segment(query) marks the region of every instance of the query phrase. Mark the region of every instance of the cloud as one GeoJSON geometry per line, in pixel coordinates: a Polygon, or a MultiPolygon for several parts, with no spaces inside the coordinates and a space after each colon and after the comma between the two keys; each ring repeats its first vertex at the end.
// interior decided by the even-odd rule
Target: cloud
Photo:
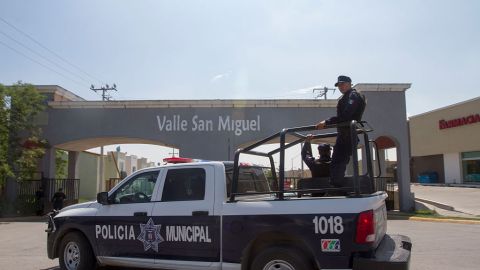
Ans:
{"type": "Polygon", "coordinates": [[[325,86],[310,86],[312,87],[303,88],[290,91],[289,92],[289,93],[296,94],[304,94],[311,93],[314,91],[312,90],[318,88],[322,88],[325,86]]]}
{"type": "Polygon", "coordinates": [[[221,80],[229,77],[230,75],[230,71],[224,73],[218,74],[212,77],[210,81],[212,82],[210,83],[214,83],[221,80]]]}

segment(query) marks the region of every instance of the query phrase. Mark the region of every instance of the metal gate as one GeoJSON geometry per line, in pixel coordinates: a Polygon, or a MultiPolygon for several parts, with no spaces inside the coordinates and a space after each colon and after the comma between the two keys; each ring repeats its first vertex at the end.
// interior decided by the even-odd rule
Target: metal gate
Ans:
{"type": "Polygon", "coordinates": [[[52,209],[51,199],[56,191],[62,188],[66,196],[66,200],[64,202],[64,206],[77,203],[79,198],[79,189],[80,179],[56,179],[42,178],[44,179],[26,180],[28,179],[22,180],[8,179],[6,185],[6,189],[3,191],[2,198],[4,194],[6,199],[2,201],[2,211],[1,215],[15,216],[22,215],[20,216],[31,215],[40,212],[46,212],[52,209]],[[40,189],[40,187],[43,187],[43,197],[37,198],[36,194],[40,189]]]}
{"type": "Polygon", "coordinates": [[[374,180],[375,186],[375,190],[378,191],[384,191],[386,192],[388,196],[385,202],[386,204],[387,210],[394,210],[395,206],[395,192],[397,188],[397,185],[394,177],[376,177],[374,180]]]}

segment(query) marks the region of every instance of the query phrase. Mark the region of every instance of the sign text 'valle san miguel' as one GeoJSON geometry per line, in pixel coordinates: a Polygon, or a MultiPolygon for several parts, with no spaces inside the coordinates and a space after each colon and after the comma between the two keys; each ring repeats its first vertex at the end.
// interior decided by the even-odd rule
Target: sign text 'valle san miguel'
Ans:
{"type": "Polygon", "coordinates": [[[261,126],[260,123],[260,116],[258,115],[253,119],[233,119],[230,115],[219,116],[216,120],[208,119],[201,119],[198,115],[194,115],[191,119],[185,119],[177,114],[172,116],[160,115],[156,116],[159,132],[175,132],[200,131],[205,132],[222,131],[233,132],[237,136],[241,136],[244,132],[255,131],[260,131],[261,126]]]}

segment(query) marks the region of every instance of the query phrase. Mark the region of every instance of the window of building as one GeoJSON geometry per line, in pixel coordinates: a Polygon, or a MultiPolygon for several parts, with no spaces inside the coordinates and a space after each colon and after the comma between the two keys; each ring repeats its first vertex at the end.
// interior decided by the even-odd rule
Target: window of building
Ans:
{"type": "Polygon", "coordinates": [[[476,151],[474,152],[466,152],[462,153],[462,162],[464,181],[467,182],[479,182],[480,184],[480,151],[476,151]]]}
{"type": "Polygon", "coordinates": [[[182,201],[203,200],[205,195],[205,190],[206,174],[204,169],[200,168],[190,168],[188,169],[170,169],[167,174],[165,181],[162,197],[162,201],[182,201]]]}

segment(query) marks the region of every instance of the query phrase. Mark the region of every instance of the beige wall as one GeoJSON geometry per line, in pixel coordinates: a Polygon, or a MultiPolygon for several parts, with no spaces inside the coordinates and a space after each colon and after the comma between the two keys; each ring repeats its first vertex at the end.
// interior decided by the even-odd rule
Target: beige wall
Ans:
{"type": "Polygon", "coordinates": [[[97,189],[97,180],[99,176],[99,155],[97,154],[86,152],[80,152],[78,158],[78,177],[80,180],[80,185],[79,196],[81,199],[92,200],[96,199],[97,189]]]}
{"type": "Polygon", "coordinates": [[[446,153],[456,153],[470,151],[480,151],[480,122],[446,129],[439,129],[439,120],[446,120],[446,121],[469,116],[470,115],[480,114],[480,97],[474,99],[419,115],[410,117],[409,122],[410,126],[411,156],[421,156],[434,155],[446,153]]]}

